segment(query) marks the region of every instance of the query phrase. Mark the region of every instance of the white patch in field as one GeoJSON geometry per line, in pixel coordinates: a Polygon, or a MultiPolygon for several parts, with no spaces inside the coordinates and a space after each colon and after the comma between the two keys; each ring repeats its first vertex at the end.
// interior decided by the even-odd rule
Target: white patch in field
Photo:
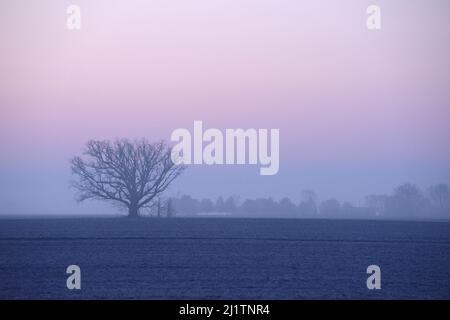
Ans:
{"type": "Polygon", "coordinates": [[[371,265],[367,267],[367,274],[371,274],[370,275],[367,280],[366,285],[369,290],[378,289],[376,290],[381,289],[381,270],[379,266],[375,265],[371,265]]]}
{"type": "Polygon", "coordinates": [[[67,267],[66,272],[66,273],[71,275],[67,278],[66,285],[69,290],[77,289],[77,290],[81,289],[81,270],[79,266],[77,265],[71,265],[67,267]]]}

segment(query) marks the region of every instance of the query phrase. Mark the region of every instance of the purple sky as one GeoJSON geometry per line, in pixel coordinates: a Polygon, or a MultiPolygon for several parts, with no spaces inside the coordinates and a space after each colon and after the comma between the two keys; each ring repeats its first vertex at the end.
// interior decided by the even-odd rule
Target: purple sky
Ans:
{"type": "Polygon", "coordinates": [[[424,187],[430,184],[450,181],[450,44],[448,40],[450,5],[449,1],[370,1],[226,0],[90,1],[44,1],[0,0],[0,214],[17,213],[68,213],[111,212],[110,208],[94,204],[77,205],[67,184],[70,178],[68,159],[82,151],[83,145],[89,138],[144,137],[150,140],[168,139],[175,128],[192,128],[193,120],[202,120],[207,128],[280,128],[280,172],[271,178],[258,176],[258,167],[191,167],[169,192],[209,197],[237,194],[247,197],[266,196],[299,198],[302,189],[312,188],[323,198],[334,197],[359,203],[368,192],[388,192],[397,184],[410,181],[424,187]],[[382,14],[382,30],[369,32],[366,27],[366,7],[375,3],[381,6],[382,14]],[[66,30],[66,8],[70,3],[81,6],[82,26],[80,31],[66,30]]]}

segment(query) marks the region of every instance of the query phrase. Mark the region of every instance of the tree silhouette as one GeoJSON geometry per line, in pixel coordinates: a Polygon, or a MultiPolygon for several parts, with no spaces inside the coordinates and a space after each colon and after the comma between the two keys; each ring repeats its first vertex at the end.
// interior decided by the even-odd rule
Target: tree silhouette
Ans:
{"type": "Polygon", "coordinates": [[[72,173],[79,178],[71,184],[78,192],[77,201],[92,199],[109,201],[128,208],[128,217],[138,217],[140,209],[154,205],[154,199],[165,190],[175,178],[179,176],[185,167],[181,165],[175,165],[171,159],[171,149],[163,141],[151,144],[144,140],[131,142],[126,139],[120,139],[113,142],[107,140],[103,141],[92,140],[87,143],[82,157],[75,157],[70,161],[72,173]]]}
{"type": "Polygon", "coordinates": [[[388,211],[391,215],[395,215],[405,217],[417,217],[426,206],[427,200],[422,194],[421,190],[416,185],[409,183],[404,183],[394,189],[393,195],[389,198],[388,205],[388,211]]]}
{"type": "Polygon", "coordinates": [[[448,185],[446,184],[439,184],[437,185],[433,185],[429,187],[428,191],[431,201],[439,207],[443,208],[445,205],[449,203],[450,199],[450,189],[448,185]]]}

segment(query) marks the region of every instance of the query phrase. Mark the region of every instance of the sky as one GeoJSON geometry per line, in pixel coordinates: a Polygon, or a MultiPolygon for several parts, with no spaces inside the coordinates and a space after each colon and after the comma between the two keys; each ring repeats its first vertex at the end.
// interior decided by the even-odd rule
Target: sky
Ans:
{"type": "Polygon", "coordinates": [[[334,0],[303,1],[293,0],[192,0],[114,1],[0,0],[0,214],[65,214],[116,213],[117,209],[98,203],[77,204],[69,186],[70,176],[69,158],[81,154],[88,139],[145,138],[151,141],[169,140],[172,131],[178,128],[193,129],[193,120],[202,120],[205,128],[276,128],[280,130],[280,170],[276,176],[260,176],[258,166],[192,166],[170,187],[169,194],[190,194],[196,197],[211,197],[237,195],[244,197],[289,197],[297,202],[303,189],[314,189],[322,200],[331,197],[359,204],[369,193],[388,193],[397,185],[407,181],[426,187],[431,184],[450,181],[450,43],[448,39],[450,2],[441,0],[388,1],[334,0]],[[71,3],[81,7],[81,30],[71,31],[66,28],[67,8],[71,3]],[[366,8],[373,3],[381,7],[381,30],[368,30],[366,8]]]}

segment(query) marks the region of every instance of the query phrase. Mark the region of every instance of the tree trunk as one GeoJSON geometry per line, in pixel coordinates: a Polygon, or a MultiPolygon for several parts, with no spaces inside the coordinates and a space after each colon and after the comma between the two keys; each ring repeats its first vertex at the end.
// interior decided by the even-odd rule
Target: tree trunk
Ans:
{"type": "Polygon", "coordinates": [[[161,217],[161,202],[159,198],[158,197],[157,208],[157,216],[160,217],[161,217]]]}
{"type": "Polygon", "coordinates": [[[129,212],[128,217],[132,218],[136,218],[139,217],[139,210],[137,206],[133,206],[133,205],[129,207],[129,212]]]}

